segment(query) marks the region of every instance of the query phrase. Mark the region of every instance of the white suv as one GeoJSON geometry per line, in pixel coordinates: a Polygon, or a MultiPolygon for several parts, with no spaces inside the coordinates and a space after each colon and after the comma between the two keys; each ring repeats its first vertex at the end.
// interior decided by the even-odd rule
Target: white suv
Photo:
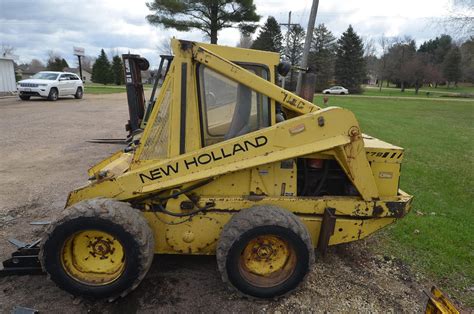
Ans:
{"type": "Polygon", "coordinates": [[[84,89],[82,81],[75,73],[43,71],[37,73],[29,79],[19,81],[17,87],[20,99],[24,100],[28,100],[33,96],[43,97],[53,101],[57,100],[61,96],[73,95],[77,100],[82,98],[84,89]]]}

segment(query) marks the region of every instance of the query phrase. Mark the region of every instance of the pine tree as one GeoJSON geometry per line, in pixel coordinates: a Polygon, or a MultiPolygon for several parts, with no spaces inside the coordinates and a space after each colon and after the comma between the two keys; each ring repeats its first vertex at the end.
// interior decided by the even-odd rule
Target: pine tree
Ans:
{"type": "Polygon", "coordinates": [[[61,63],[62,69],[67,68],[69,68],[69,66],[67,62],[64,58],[62,58],[61,63]]]}
{"type": "Polygon", "coordinates": [[[281,53],[282,49],[282,40],[283,38],[280,27],[278,23],[274,17],[269,16],[266,22],[260,31],[258,35],[251,48],[254,49],[275,52],[281,53]]]}
{"type": "Polygon", "coordinates": [[[448,82],[448,88],[450,83],[450,82],[454,82],[457,86],[457,82],[461,79],[462,75],[461,64],[461,53],[459,47],[453,46],[450,50],[446,55],[444,59],[443,66],[443,74],[445,78],[448,82]]]}
{"type": "Polygon", "coordinates": [[[337,48],[335,70],[335,76],[337,83],[349,89],[351,93],[361,93],[361,84],[365,76],[365,67],[363,55],[364,53],[364,49],[362,39],[356,34],[351,25],[350,25],[348,29],[343,33],[341,37],[337,42],[338,47],[337,48]]]}
{"type": "Polygon", "coordinates": [[[314,29],[309,58],[309,64],[312,72],[316,74],[316,90],[321,91],[329,87],[334,75],[334,65],[336,54],[336,39],[328,28],[324,24],[320,24],[314,29]]]}
{"type": "MultiPolygon", "coordinates": [[[[284,50],[284,54],[287,60],[291,65],[298,66],[300,63],[302,56],[305,37],[305,32],[303,28],[298,24],[297,24],[290,27],[288,36],[289,40],[284,50]]],[[[289,72],[289,80],[285,88],[288,90],[295,90],[297,78],[293,69],[289,72]]]]}
{"type": "Polygon", "coordinates": [[[98,83],[106,84],[114,82],[113,81],[113,74],[112,72],[110,63],[103,49],[102,49],[100,54],[93,66],[92,71],[92,76],[91,78],[93,82],[98,83]]]}
{"type": "Polygon", "coordinates": [[[192,29],[197,29],[203,32],[209,37],[212,44],[216,44],[218,39],[218,32],[223,29],[228,28],[232,28],[238,26],[243,33],[248,34],[253,33],[257,26],[256,22],[260,21],[260,17],[256,12],[256,7],[252,0],[195,0],[191,1],[177,0],[154,0],[146,3],[147,7],[154,13],[147,16],[147,21],[153,25],[159,25],[165,28],[173,28],[179,31],[188,31],[192,29]]]}
{"type": "Polygon", "coordinates": [[[113,81],[116,85],[120,85],[124,84],[124,70],[122,60],[118,55],[117,55],[113,57],[112,63],[113,81]]]}
{"type": "Polygon", "coordinates": [[[49,58],[47,62],[47,69],[51,71],[63,71],[63,69],[68,67],[68,65],[65,59],[57,56],[53,56],[49,58]]]}

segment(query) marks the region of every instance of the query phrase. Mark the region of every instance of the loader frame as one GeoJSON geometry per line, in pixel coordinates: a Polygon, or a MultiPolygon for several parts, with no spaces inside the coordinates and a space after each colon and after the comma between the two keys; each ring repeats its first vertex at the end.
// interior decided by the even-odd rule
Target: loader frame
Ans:
{"type": "Polygon", "coordinates": [[[275,69],[278,62],[278,54],[215,46],[186,41],[172,40],[174,57],[138,145],[128,152],[121,151],[90,169],[89,174],[93,179],[89,184],[70,193],[66,207],[83,200],[102,197],[126,201],[141,209],[155,233],[155,253],[190,254],[214,254],[217,240],[222,229],[234,213],[257,204],[270,204],[289,210],[300,217],[309,230],[313,245],[324,252],[327,246],[361,239],[402,217],[409,211],[412,197],[398,189],[398,180],[403,152],[401,148],[386,143],[369,151],[365,144],[376,142],[373,138],[363,135],[356,119],[350,111],[337,107],[321,108],[306,100],[277,86],[275,82],[275,69]],[[270,99],[270,126],[205,147],[202,137],[202,112],[198,80],[198,67],[203,66],[270,99]],[[360,196],[337,196],[303,197],[296,194],[296,158],[316,158],[336,160],[358,192],[360,196]],[[168,102],[170,107],[168,136],[163,153],[159,158],[143,158],[154,143],[156,125],[166,122],[160,120],[160,108],[168,102]],[[238,64],[253,63],[263,59],[269,73],[269,80],[254,74],[238,64]],[[275,104],[280,103],[290,118],[280,123],[275,122],[275,104]],[[375,163],[383,169],[374,168],[375,163]]]}

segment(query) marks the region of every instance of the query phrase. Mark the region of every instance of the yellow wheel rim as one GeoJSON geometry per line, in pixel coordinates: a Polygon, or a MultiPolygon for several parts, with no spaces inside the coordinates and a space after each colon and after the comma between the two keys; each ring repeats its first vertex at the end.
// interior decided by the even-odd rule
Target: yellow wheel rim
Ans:
{"type": "Polygon", "coordinates": [[[240,257],[239,264],[239,271],[244,278],[253,285],[260,287],[272,287],[281,284],[292,275],[296,267],[297,258],[294,250],[288,242],[282,238],[275,235],[263,235],[255,238],[248,242],[240,257]]]}
{"type": "Polygon", "coordinates": [[[123,246],[115,237],[108,233],[96,230],[86,230],[74,233],[65,241],[61,251],[61,262],[63,267],[67,274],[75,280],[84,284],[97,286],[110,284],[119,278],[125,270],[125,258],[123,246]]]}

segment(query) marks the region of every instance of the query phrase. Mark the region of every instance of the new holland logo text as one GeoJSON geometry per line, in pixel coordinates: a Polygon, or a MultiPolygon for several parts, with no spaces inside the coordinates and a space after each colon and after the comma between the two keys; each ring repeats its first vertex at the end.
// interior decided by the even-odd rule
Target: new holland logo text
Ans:
{"type": "Polygon", "coordinates": [[[258,148],[266,145],[268,141],[265,136],[259,136],[251,140],[246,140],[241,143],[236,143],[230,148],[222,148],[211,151],[207,153],[203,153],[197,156],[182,160],[150,170],[148,173],[144,173],[138,174],[142,183],[143,183],[147,180],[151,181],[155,180],[178,173],[182,169],[188,170],[194,168],[227,158],[246,152],[254,148],[258,148]]]}

